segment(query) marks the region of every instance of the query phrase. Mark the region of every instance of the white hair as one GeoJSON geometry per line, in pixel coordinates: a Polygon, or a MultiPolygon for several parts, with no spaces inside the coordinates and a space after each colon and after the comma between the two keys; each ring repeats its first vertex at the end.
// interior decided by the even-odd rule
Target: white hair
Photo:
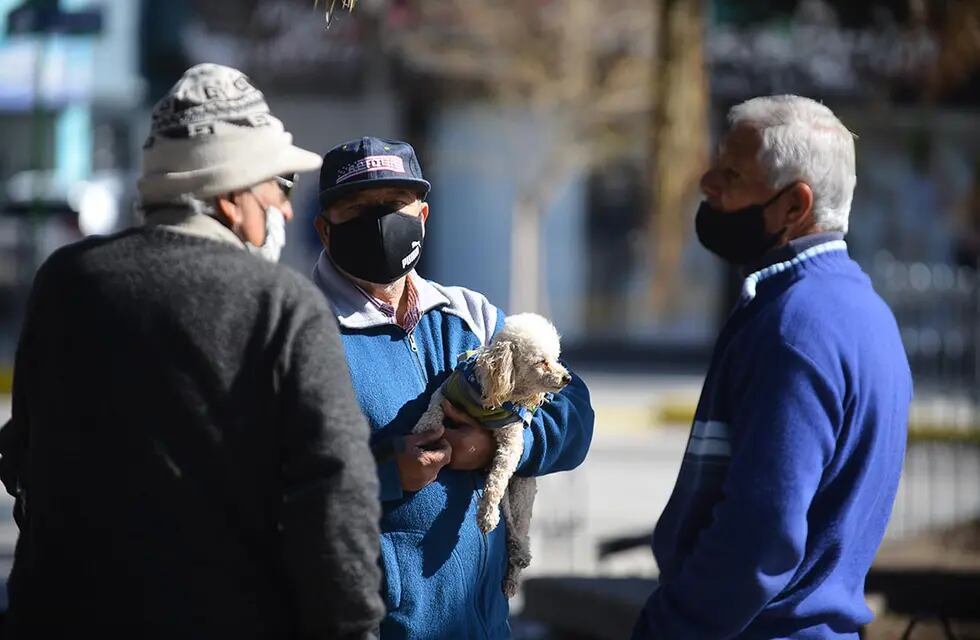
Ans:
{"type": "Polygon", "coordinates": [[[748,126],[759,132],[761,141],[758,158],[762,167],[767,172],[769,185],[778,189],[798,180],[810,185],[814,196],[813,209],[814,221],[821,230],[846,232],[854,189],[856,182],[854,136],[840,121],[829,108],[811,99],[793,95],[779,95],[754,98],[732,107],[727,116],[731,127],[748,126]]]}

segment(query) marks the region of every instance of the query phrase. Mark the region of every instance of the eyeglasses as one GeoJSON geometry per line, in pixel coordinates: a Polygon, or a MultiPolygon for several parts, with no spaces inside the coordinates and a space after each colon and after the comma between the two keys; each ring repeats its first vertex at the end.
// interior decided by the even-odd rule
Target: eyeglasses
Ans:
{"type": "Polygon", "coordinates": [[[290,197],[291,193],[295,186],[298,179],[298,173],[286,174],[288,175],[276,176],[274,178],[280,188],[287,199],[290,197]]]}

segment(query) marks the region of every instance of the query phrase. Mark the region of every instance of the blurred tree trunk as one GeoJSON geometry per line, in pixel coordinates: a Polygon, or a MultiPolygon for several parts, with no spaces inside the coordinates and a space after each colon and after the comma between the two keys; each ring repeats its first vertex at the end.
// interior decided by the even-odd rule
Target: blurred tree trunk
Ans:
{"type": "Polygon", "coordinates": [[[651,305],[657,314],[669,314],[673,309],[683,248],[692,217],[688,204],[697,187],[707,159],[709,99],[703,47],[704,19],[703,0],[654,0],[658,5],[658,23],[655,32],[657,54],[652,65],[653,103],[650,156],[651,190],[649,221],[650,245],[653,249],[651,305]]]}
{"type": "Polygon", "coordinates": [[[509,312],[547,312],[549,306],[546,280],[548,241],[542,228],[548,207],[570,182],[591,168],[623,154],[635,139],[627,134],[631,126],[646,119],[649,110],[648,77],[652,15],[650,0],[569,0],[482,2],[478,0],[418,1],[407,3],[408,13],[399,27],[390,29],[390,44],[414,72],[434,80],[456,94],[504,108],[504,118],[513,120],[513,173],[517,193],[511,213],[509,276],[510,291],[509,312]]]}
{"type": "MultiPolygon", "coordinates": [[[[547,263],[547,243],[542,241],[547,206],[552,202],[555,196],[587,163],[579,142],[567,134],[566,130],[586,132],[588,127],[573,125],[558,127],[538,164],[537,169],[522,177],[520,187],[511,212],[510,289],[509,313],[531,312],[549,315],[550,297],[544,273],[547,263]]],[[[590,95],[595,92],[595,64],[591,28],[599,18],[598,8],[592,3],[572,0],[565,5],[559,22],[557,44],[561,51],[559,72],[564,79],[554,88],[558,101],[565,104],[570,112],[563,117],[573,123],[580,120],[576,112],[588,104],[590,95]]],[[[563,116],[549,108],[551,118],[563,116]]]]}
{"type": "Polygon", "coordinates": [[[512,209],[510,252],[510,297],[508,313],[529,312],[546,313],[543,292],[546,288],[542,280],[541,267],[544,257],[538,254],[545,249],[541,239],[543,216],[542,207],[532,199],[522,195],[517,198],[512,209]]]}
{"type": "Polygon", "coordinates": [[[564,142],[555,141],[555,151],[545,157],[545,167],[531,173],[532,180],[527,182],[519,189],[511,214],[510,294],[508,313],[531,312],[546,315],[550,314],[550,300],[545,272],[548,264],[548,244],[544,232],[545,219],[549,206],[575,176],[584,170],[589,164],[588,150],[570,141],[564,142]],[[564,151],[559,157],[557,150],[564,151]]]}
{"type": "Polygon", "coordinates": [[[942,99],[947,93],[965,86],[980,68],[980,3],[976,0],[953,0],[949,2],[938,3],[945,9],[945,18],[937,30],[940,47],[938,59],[929,79],[927,93],[928,97],[934,101],[942,99]]]}

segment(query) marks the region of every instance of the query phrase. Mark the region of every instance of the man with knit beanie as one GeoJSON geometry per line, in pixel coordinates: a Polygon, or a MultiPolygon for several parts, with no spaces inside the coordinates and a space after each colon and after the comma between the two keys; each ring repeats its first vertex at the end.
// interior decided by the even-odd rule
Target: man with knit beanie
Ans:
{"type": "Polygon", "coordinates": [[[677,482],[654,533],[653,548],[660,571],[659,586],[647,602],[633,633],[634,640],[702,640],[740,638],[854,639],[872,616],[864,600],[864,582],[890,516],[903,462],[912,380],[895,319],[858,265],[849,257],[845,240],[856,175],[853,136],[826,106],[795,95],[752,98],[729,111],[730,128],[700,186],[705,196],[696,215],[697,236],[705,247],[744,271],[743,292],[717,340],[677,482]]]}
{"type": "Polygon", "coordinates": [[[308,280],[274,263],[283,247],[285,222],[293,217],[288,197],[296,173],[318,169],[319,156],[296,147],[249,79],[234,69],[206,63],[190,69],[155,107],[139,189],[145,224],[108,237],[93,237],[55,252],[37,273],[16,358],[12,418],[0,431],[0,479],[16,499],[15,514],[21,532],[9,585],[10,603],[4,637],[201,638],[371,638],[385,612],[380,598],[378,485],[365,422],[355,400],[334,320],[322,296],[308,280]]]}

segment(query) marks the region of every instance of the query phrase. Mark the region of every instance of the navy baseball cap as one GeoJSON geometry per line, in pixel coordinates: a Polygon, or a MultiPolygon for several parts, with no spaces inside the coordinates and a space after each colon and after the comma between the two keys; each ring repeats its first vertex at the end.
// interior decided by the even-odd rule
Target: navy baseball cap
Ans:
{"type": "Polygon", "coordinates": [[[367,188],[386,187],[404,187],[420,193],[420,197],[425,197],[432,185],[422,178],[421,169],[413,147],[406,142],[369,137],[364,137],[337,146],[324,155],[319,177],[319,199],[321,207],[326,208],[331,204],[349,193],[367,188]]]}

